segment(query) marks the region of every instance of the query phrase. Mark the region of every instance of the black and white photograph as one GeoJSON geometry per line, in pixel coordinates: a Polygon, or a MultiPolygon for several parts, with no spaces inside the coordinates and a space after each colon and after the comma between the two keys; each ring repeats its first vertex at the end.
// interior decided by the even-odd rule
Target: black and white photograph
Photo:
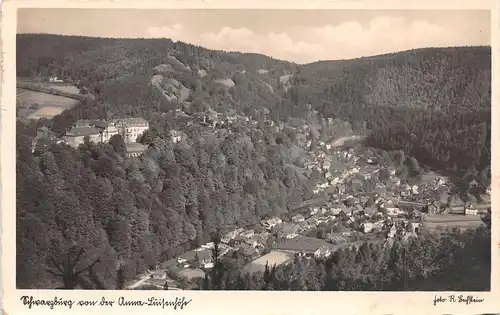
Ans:
{"type": "Polygon", "coordinates": [[[17,11],[16,53],[15,156],[15,281],[17,289],[106,290],[342,291],[440,291],[487,292],[492,290],[491,155],[492,83],[491,12],[487,10],[429,10],[127,9],[23,8],[17,11]]]}

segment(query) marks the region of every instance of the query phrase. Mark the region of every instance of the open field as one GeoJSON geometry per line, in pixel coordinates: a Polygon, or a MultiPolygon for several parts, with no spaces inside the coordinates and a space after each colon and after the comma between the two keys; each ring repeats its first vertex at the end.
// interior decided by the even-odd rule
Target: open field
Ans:
{"type": "Polygon", "coordinates": [[[185,277],[190,280],[196,278],[204,278],[205,276],[205,272],[200,269],[196,269],[186,268],[180,272],[180,275],[185,277]]]}
{"type": "Polygon", "coordinates": [[[50,94],[57,95],[64,97],[72,98],[82,100],[86,97],[84,95],[80,94],[80,90],[74,85],[67,83],[63,83],[43,82],[35,80],[19,79],[18,77],[16,85],[18,90],[20,89],[50,94]]]}
{"type": "Polygon", "coordinates": [[[59,114],[65,110],[73,107],[79,103],[79,100],[64,97],[40,92],[30,91],[23,91],[19,93],[18,89],[17,101],[19,110],[18,117],[32,119],[38,119],[43,117],[47,118],[51,118],[59,114]],[[36,103],[40,106],[36,109],[31,107],[36,103]]]}
{"type": "Polygon", "coordinates": [[[62,113],[65,109],[61,107],[53,106],[44,106],[27,116],[28,119],[36,119],[45,118],[49,119],[53,117],[62,113]]]}
{"type": "Polygon", "coordinates": [[[28,91],[20,88],[17,88],[16,91],[16,96],[18,96],[27,92],[28,91]]]}
{"type": "Polygon", "coordinates": [[[274,264],[279,265],[289,262],[293,257],[293,253],[287,253],[279,251],[273,251],[269,253],[256,259],[246,266],[245,267],[245,271],[251,273],[259,271],[264,271],[265,269],[266,261],[268,264],[271,268],[274,264]]]}
{"type": "Polygon", "coordinates": [[[60,84],[54,83],[56,84],[50,83],[52,84],[48,84],[47,87],[53,89],[63,92],[77,94],[79,93],[79,89],[76,86],[67,84],[60,84]]]}
{"type": "Polygon", "coordinates": [[[63,83],[51,82],[45,82],[28,79],[17,78],[17,81],[16,79],[18,85],[24,85],[33,84],[40,87],[53,89],[58,90],[64,92],[77,94],[79,93],[79,89],[75,86],[73,84],[67,83],[61,82],[63,83]]]}

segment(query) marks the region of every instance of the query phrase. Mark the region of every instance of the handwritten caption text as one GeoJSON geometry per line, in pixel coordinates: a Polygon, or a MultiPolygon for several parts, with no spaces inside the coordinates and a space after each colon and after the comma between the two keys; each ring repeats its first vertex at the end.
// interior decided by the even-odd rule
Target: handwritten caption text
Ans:
{"type": "Polygon", "coordinates": [[[481,303],[485,300],[484,299],[470,295],[457,295],[439,296],[435,295],[434,298],[434,303],[433,301],[434,306],[444,303],[462,303],[466,305],[468,305],[476,303],[481,303]]]}
{"type": "Polygon", "coordinates": [[[164,298],[157,298],[153,297],[143,300],[129,300],[124,297],[120,297],[115,300],[109,300],[102,296],[100,300],[72,300],[59,297],[55,297],[52,299],[37,299],[32,296],[22,296],[20,299],[23,305],[29,308],[29,309],[37,307],[47,307],[51,309],[58,307],[63,307],[71,309],[74,307],[158,307],[164,308],[182,309],[188,305],[192,300],[190,299],[176,297],[175,300],[167,300],[164,298]]]}

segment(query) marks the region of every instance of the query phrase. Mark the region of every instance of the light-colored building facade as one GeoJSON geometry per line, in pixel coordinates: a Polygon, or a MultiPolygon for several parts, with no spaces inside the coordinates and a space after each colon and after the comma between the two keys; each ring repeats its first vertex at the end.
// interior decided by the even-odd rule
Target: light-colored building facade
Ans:
{"type": "Polygon", "coordinates": [[[84,143],[85,137],[89,137],[90,142],[100,142],[101,138],[100,131],[96,128],[92,126],[88,126],[86,127],[73,127],[65,134],[64,139],[69,145],[75,148],[84,143]]]}
{"type": "Polygon", "coordinates": [[[142,118],[122,118],[118,119],[114,119],[112,122],[117,129],[119,134],[121,134],[123,138],[126,143],[137,142],[137,138],[149,129],[149,122],[142,118]]]}
{"type": "MultiPolygon", "coordinates": [[[[95,143],[102,142],[109,142],[114,135],[121,135],[123,138],[125,143],[136,143],[139,136],[149,129],[149,124],[144,118],[122,118],[120,119],[115,119],[109,122],[101,120],[96,121],[88,120],[80,120],[76,121],[71,129],[65,135],[65,141],[71,146],[75,148],[84,143],[84,139],[87,135],[90,141],[95,143]]],[[[134,151],[134,156],[137,155],[134,151]]]]}

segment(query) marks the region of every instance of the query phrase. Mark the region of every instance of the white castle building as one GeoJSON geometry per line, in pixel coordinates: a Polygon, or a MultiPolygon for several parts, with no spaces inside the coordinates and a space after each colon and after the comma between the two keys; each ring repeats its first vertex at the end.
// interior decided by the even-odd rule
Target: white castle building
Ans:
{"type": "Polygon", "coordinates": [[[71,146],[75,148],[84,143],[84,138],[88,136],[90,141],[95,143],[102,142],[102,143],[107,142],[115,135],[121,135],[123,138],[125,143],[136,143],[139,136],[149,129],[149,122],[142,118],[122,118],[109,121],[99,120],[95,121],[89,120],[78,120],[65,135],[65,141],[71,146]]]}

